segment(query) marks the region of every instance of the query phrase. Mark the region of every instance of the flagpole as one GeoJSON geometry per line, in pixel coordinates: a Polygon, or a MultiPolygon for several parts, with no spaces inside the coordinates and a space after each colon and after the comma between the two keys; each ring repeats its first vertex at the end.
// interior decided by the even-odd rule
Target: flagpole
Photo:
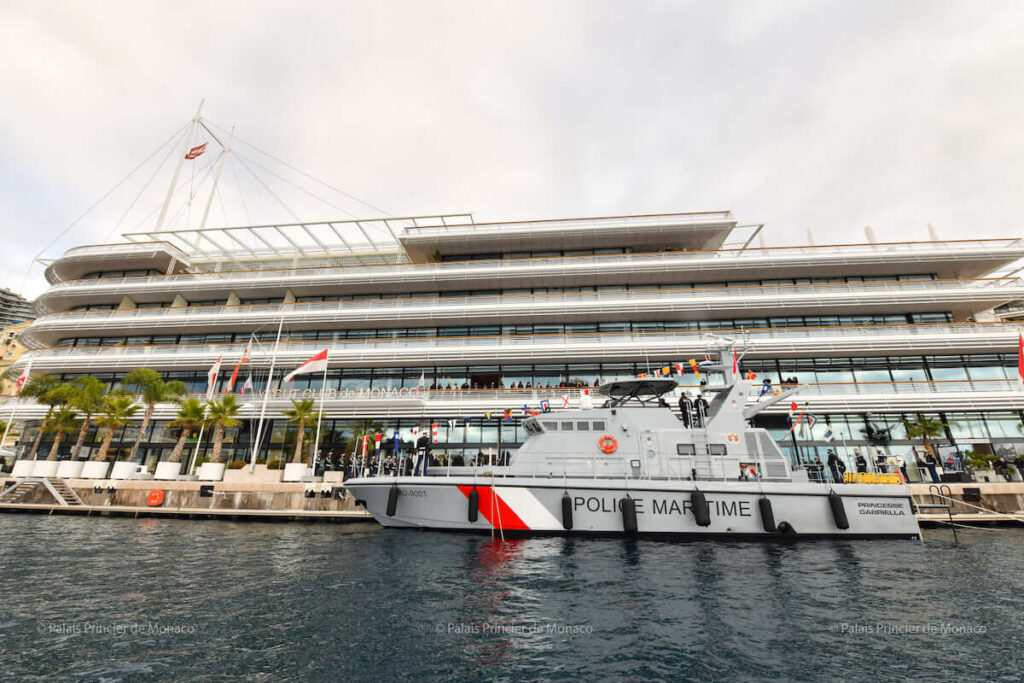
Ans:
{"type": "Polygon", "coordinates": [[[195,132],[200,118],[200,114],[205,101],[203,98],[200,103],[192,123],[190,131],[186,138],[186,144],[183,152],[179,159],[169,190],[161,209],[156,225],[156,231],[159,232],[163,225],[172,196],[174,192],[183,162],[188,151],[195,139],[195,132]]]}
{"type": "Polygon", "coordinates": [[[329,349],[327,349],[325,359],[325,366],[323,375],[319,413],[315,441],[312,458],[314,462],[318,452],[319,441],[325,400],[327,374],[329,363],[329,349]]]}
{"type": "Polygon", "coordinates": [[[195,464],[201,444],[202,439],[208,412],[208,405],[204,403],[203,410],[203,419],[201,422],[201,428],[198,436],[196,445],[192,456],[190,465],[187,473],[192,474],[194,470],[195,464]]]}
{"type": "Polygon", "coordinates": [[[272,357],[260,413],[257,430],[254,439],[250,461],[250,473],[254,472],[255,462],[261,437],[271,388],[273,373],[282,332],[284,316],[282,315],[280,320],[274,349],[272,353],[272,357]]]}
{"type": "MultiPolygon", "coordinates": [[[[7,422],[2,439],[0,439],[0,450],[2,450],[11,429],[15,416],[18,398],[15,395],[11,412],[11,416],[7,422]]],[[[12,448],[12,455],[14,452],[12,448]]]]}

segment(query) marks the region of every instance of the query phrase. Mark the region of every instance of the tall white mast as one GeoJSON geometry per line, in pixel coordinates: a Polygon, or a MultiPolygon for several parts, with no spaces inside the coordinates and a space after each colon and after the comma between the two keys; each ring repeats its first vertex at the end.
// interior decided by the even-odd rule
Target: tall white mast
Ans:
{"type": "Polygon", "coordinates": [[[271,362],[266,384],[256,433],[253,440],[252,453],[250,459],[250,472],[254,471],[255,464],[263,429],[267,406],[270,394],[277,354],[280,342],[282,332],[284,316],[282,315],[279,323],[279,327],[275,344],[271,359],[271,362]]]}
{"type": "Polygon", "coordinates": [[[223,150],[220,156],[212,187],[209,196],[202,218],[200,229],[201,230],[205,227],[217,187],[221,172],[228,154],[230,151],[233,140],[234,127],[233,126],[226,146],[223,150]]]}
{"type": "Polygon", "coordinates": [[[203,98],[200,103],[185,141],[185,145],[182,153],[179,158],[172,181],[158,218],[156,225],[156,231],[160,231],[163,225],[173,193],[176,187],[181,168],[186,155],[194,143],[195,135],[199,122],[201,110],[205,101],[203,98]]]}

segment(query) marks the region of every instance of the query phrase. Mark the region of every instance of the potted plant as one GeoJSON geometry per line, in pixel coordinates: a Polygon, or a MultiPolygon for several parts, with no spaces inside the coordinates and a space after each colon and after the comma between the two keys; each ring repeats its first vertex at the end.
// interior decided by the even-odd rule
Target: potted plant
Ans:
{"type": "Polygon", "coordinates": [[[40,430],[55,435],[47,457],[45,461],[37,461],[33,471],[33,476],[42,477],[52,477],[57,476],[59,465],[57,458],[60,445],[65,435],[75,431],[80,427],[75,411],[67,405],[63,405],[49,413],[40,430]]]}
{"type": "Polygon", "coordinates": [[[236,396],[226,395],[219,399],[210,401],[206,403],[207,410],[206,425],[214,428],[214,436],[213,447],[209,461],[202,464],[199,469],[198,478],[205,481],[219,481],[223,479],[225,469],[225,465],[222,461],[222,451],[225,429],[239,426],[242,422],[236,418],[240,407],[236,396]]]}
{"type": "Polygon", "coordinates": [[[292,462],[285,465],[282,481],[289,482],[301,481],[305,478],[308,468],[302,453],[306,425],[315,418],[316,412],[313,399],[292,399],[292,408],[284,410],[284,416],[291,422],[297,423],[297,430],[296,444],[292,462]]]}
{"type": "Polygon", "coordinates": [[[177,400],[188,391],[183,381],[164,381],[158,372],[148,368],[138,368],[126,374],[124,382],[127,386],[132,387],[141,395],[141,399],[145,406],[145,410],[141,427],[128,457],[129,462],[134,463],[140,445],[144,441],[157,403],[163,403],[177,400]]]}
{"type": "Polygon", "coordinates": [[[104,401],[109,386],[92,376],[84,376],[69,382],[69,404],[83,415],[76,442],[72,450],[70,459],[60,463],[58,470],[58,476],[64,478],[75,478],[80,475],[84,467],[85,462],[79,459],[87,433],[91,425],[94,414],[100,412],[104,406],[104,401]]]}
{"type": "Polygon", "coordinates": [[[181,459],[186,441],[193,429],[201,424],[204,418],[204,408],[197,398],[187,398],[180,406],[175,419],[170,422],[170,426],[179,430],[179,436],[174,448],[167,461],[162,461],[157,464],[154,478],[161,480],[173,480],[179,476],[181,469],[181,459]]]}
{"type": "Polygon", "coordinates": [[[118,431],[131,422],[139,407],[135,404],[130,396],[119,393],[113,393],[105,398],[102,412],[96,421],[99,427],[106,428],[106,433],[99,449],[96,454],[96,458],[86,463],[80,476],[85,479],[105,479],[111,466],[107,461],[108,452],[114,437],[118,431]]]}

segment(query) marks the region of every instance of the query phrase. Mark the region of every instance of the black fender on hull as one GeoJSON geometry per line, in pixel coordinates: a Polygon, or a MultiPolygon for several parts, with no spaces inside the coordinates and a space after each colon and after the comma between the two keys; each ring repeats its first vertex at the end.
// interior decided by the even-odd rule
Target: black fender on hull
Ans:
{"type": "Polygon", "coordinates": [[[468,505],[467,518],[470,523],[474,523],[478,520],[479,502],[479,494],[476,486],[473,486],[468,497],[468,505]]]}
{"type": "Polygon", "coordinates": [[[759,500],[758,503],[763,528],[765,532],[771,533],[775,532],[777,528],[770,499],[763,495],[759,500]]]}
{"type": "Polygon", "coordinates": [[[635,500],[628,496],[620,501],[620,507],[622,515],[624,532],[629,536],[636,535],[638,530],[636,506],[635,500]]]}
{"type": "Polygon", "coordinates": [[[563,495],[561,501],[562,523],[563,529],[568,530],[573,530],[573,507],[572,500],[567,491],[563,495]]]}
{"type": "Polygon", "coordinates": [[[389,490],[386,511],[387,516],[392,517],[396,514],[398,499],[400,494],[397,484],[392,484],[389,490]]]}
{"type": "Polygon", "coordinates": [[[711,522],[710,513],[710,509],[705,494],[700,491],[693,491],[690,495],[691,506],[694,518],[698,526],[703,527],[710,526],[711,522]]]}
{"type": "Polygon", "coordinates": [[[836,527],[841,530],[847,530],[850,526],[848,518],[843,503],[842,496],[834,491],[830,491],[829,496],[829,503],[836,527]]]}

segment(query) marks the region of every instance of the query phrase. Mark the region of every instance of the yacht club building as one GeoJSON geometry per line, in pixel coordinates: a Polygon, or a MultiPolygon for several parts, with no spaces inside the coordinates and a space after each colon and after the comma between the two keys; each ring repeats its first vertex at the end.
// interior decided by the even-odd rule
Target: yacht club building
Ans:
{"type": "MultiPolygon", "coordinates": [[[[252,338],[252,352],[238,385],[251,374],[254,390],[243,397],[244,426],[228,433],[227,458],[249,461],[271,363],[274,367],[257,461],[279,460],[291,452],[295,429],[280,415],[294,396],[320,397],[323,375],[306,375],[282,385],[282,376],[324,348],[329,354],[320,454],[329,460],[352,450],[352,428],[367,421],[387,435],[438,426],[436,452],[451,455],[512,449],[525,438],[519,424],[525,407],[576,405],[581,388],[686,364],[678,381],[693,394],[699,383],[687,361],[701,358],[716,335],[737,339],[746,349],[742,367],[777,386],[797,382],[799,409],[817,416],[815,427],[790,431],[787,401],[757,418],[796,461],[835,449],[850,462],[855,448],[867,449],[870,431],[889,429],[888,453],[910,455],[914,443],[907,439],[902,420],[918,414],[938,417],[948,426],[942,443],[966,451],[1024,453],[1024,395],[1016,391],[1018,324],[993,315],[993,309],[1024,299],[1024,283],[998,275],[1024,256],[1020,239],[873,242],[824,246],[765,248],[758,241],[760,226],[741,225],[729,211],[516,222],[478,223],[466,214],[126,234],[122,243],[73,247],[46,267],[50,288],[34,302],[38,317],[20,336],[33,374],[92,375],[114,384],[135,367],[150,367],[205,395],[208,369],[222,357],[219,392],[252,338]]],[[[165,427],[176,407],[161,405],[151,439],[140,450],[139,461],[151,469],[171,452],[175,438],[165,427]]],[[[28,420],[17,449],[29,447],[45,408],[20,400],[16,420],[28,420]]],[[[128,448],[137,426],[126,428],[123,441],[128,448]]],[[[86,449],[100,446],[94,427],[86,449]]]]}

